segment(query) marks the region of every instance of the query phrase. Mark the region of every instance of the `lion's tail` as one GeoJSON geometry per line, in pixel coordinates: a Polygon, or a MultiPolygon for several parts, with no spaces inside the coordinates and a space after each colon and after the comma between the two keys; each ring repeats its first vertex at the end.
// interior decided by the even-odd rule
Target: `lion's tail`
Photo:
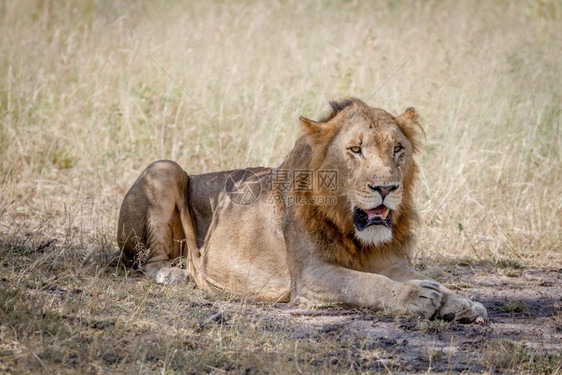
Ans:
{"type": "MultiPolygon", "coordinates": [[[[186,240],[187,248],[188,248],[187,255],[188,271],[198,288],[209,291],[212,291],[211,286],[224,290],[226,288],[221,284],[216,282],[207,276],[204,271],[203,260],[200,249],[197,244],[196,239],[196,235],[187,200],[184,196],[183,202],[180,205],[179,209],[180,217],[186,240]]],[[[186,172],[187,178],[187,184],[189,184],[189,176],[186,172]]],[[[187,192],[187,185],[186,187],[186,194],[187,192]]]]}

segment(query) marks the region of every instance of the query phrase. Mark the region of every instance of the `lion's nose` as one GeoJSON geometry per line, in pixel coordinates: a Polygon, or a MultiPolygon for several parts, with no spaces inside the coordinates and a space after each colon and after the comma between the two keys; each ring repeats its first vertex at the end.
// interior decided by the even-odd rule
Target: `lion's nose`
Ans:
{"type": "Polygon", "coordinates": [[[377,192],[382,196],[380,197],[384,200],[387,195],[398,188],[398,185],[378,186],[374,186],[370,184],[367,184],[370,189],[377,192]]]}

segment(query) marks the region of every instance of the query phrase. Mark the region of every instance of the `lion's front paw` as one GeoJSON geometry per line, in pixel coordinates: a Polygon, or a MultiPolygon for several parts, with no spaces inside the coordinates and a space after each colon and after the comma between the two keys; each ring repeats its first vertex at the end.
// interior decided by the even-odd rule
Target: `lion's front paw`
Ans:
{"type": "Polygon", "coordinates": [[[396,299],[399,305],[406,308],[408,311],[426,318],[430,318],[434,316],[442,304],[442,299],[443,295],[439,284],[435,282],[423,280],[412,280],[401,283],[400,287],[397,291],[396,299]]]}
{"type": "Polygon", "coordinates": [[[481,303],[472,301],[454,294],[445,295],[443,303],[438,315],[441,318],[448,321],[458,321],[462,323],[470,323],[474,322],[479,323],[485,323],[489,322],[488,314],[486,308],[481,303]]]}
{"type": "Polygon", "coordinates": [[[163,267],[155,274],[154,278],[158,284],[171,284],[189,281],[189,273],[187,270],[181,269],[177,267],[163,267]]]}

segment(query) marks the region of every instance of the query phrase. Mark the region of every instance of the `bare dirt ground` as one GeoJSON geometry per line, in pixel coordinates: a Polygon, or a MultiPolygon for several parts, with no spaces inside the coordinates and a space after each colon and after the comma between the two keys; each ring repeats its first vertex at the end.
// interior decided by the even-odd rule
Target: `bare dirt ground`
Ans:
{"type": "MultiPolygon", "coordinates": [[[[466,264],[450,267],[449,277],[458,281],[449,286],[467,288],[460,293],[482,302],[490,313],[491,321],[490,325],[471,325],[438,321],[428,322],[409,317],[388,318],[374,317],[361,311],[346,311],[288,312],[303,327],[293,334],[296,338],[309,337],[336,336],[344,340],[351,338],[356,342],[360,342],[363,350],[385,349],[386,354],[370,364],[369,369],[376,370],[425,371],[478,372],[491,370],[500,371],[509,368],[513,370],[526,370],[515,366],[524,362],[524,358],[507,358],[507,352],[519,355],[527,351],[540,360],[552,359],[551,367],[527,367],[528,372],[537,372],[560,369],[560,357],[556,358],[562,350],[562,289],[561,285],[562,273],[560,269],[527,269],[512,273],[488,265],[470,265],[466,264]]],[[[355,359],[359,365],[366,360],[358,355],[355,359]]],[[[334,360],[342,353],[335,352],[334,360]]]]}
{"type": "Polygon", "coordinates": [[[461,294],[482,302],[488,309],[491,319],[490,325],[470,325],[440,321],[428,321],[409,316],[397,316],[382,312],[331,305],[307,309],[261,303],[222,293],[212,295],[199,291],[191,285],[158,285],[139,274],[113,268],[104,268],[83,259],[73,247],[56,245],[58,241],[41,240],[28,247],[3,242],[0,248],[0,372],[14,373],[31,372],[105,373],[111,371],[123,372],[162,373],[358,373],[377,371],[393,373],[432,372],[559,373],[561,369],[562,333],[562,269],[531,268],[515,262],[495,264],[470,260],[424,260],[416,266],[461,294]]]}

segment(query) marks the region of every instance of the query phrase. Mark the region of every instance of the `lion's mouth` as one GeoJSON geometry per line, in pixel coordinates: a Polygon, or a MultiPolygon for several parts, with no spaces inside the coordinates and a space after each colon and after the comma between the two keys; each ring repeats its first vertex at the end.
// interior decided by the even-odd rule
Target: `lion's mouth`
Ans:
{"type": "Polygon", "coordinates": [[[367,210],[363,210],[358,207],[354,208],[354,214],[353,218],[355,226],[357,230],[362,231],[366,228],[373,225],[382,225],[391,228],[392,210],[382,204],[381,205],[371,209],[367,210]]]}

